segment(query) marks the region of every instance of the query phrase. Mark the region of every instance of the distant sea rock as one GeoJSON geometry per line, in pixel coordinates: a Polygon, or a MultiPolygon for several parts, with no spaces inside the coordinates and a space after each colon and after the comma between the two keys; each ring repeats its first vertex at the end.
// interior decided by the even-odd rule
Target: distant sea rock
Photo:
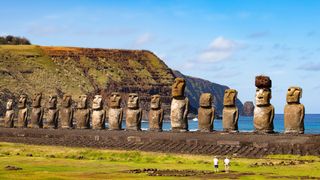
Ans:
{"type": "Polygon", "coordinates": [[[254,105],[252,101],[246,101],[243,106],[243,115],[246,116],[253,116],[254,109],[254,105]]]}

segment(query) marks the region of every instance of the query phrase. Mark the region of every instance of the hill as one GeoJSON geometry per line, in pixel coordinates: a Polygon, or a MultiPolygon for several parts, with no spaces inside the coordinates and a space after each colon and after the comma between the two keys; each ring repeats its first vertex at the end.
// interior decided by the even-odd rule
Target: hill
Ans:
{"type": "MultiPolygon", "coordinates": [[[[20,93],[25,93],[29,95],[29,102],[33,94],[41,91],[44,95],[43,106],[50,94],[57,94],[60,99],[65,94],[71,94],[76,102],[78,96],[82,94],[88,94],[90,99],[96,94],[101,94],[105,99],[113,91],[121,92],[123,96],[123,107],[128,93],[133,92],[139,93],[142,108],[147,111],[150,98],[150,94],[160,93],[163,97],[164,109],[168,112],[170,105],[170,98],[171,88],[175,75],[169,67],[152,52],[144,50],[130,50],[108,49],[65,47],[54,47],[30,45],[0,45],[0,114],[4,114],[5,104],[8,98],[17,97],[20,93]]],[[[199,97],[194,94],[188,93],[189,98],[195,100],[199,97]]],[[[193,109],[197,109],[191,101],[191,105],[193,109]]],[[[201,90],[196,91],[198,94],[201,90]]]]}

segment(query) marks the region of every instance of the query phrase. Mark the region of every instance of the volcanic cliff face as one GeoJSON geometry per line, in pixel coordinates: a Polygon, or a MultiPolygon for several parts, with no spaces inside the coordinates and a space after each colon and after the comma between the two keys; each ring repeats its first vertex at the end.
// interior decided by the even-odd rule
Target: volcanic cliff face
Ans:
{"type": "MultiPolygon", "coordinates": [[[[189,99],[191,105],[190,110],[193,114],[197,114],[197,110],[199,106],[199,101],[201,93],[211,93],[213,96],[213,103],[216,109],[218,115],[222,115],[223,105],[224,91],[229,88],[229,87],[214,83],[211,82],[203,79],[187,76],[182,74],[178,71],[173,71],[175,76],[184,78],[186,81],[186,89],[185,91],[186,95],[189,99]]],[[[238,108],[241,115],[242,113],[243,105],[239,99],[237,99],[236,101],[236,105],[238,108]]]]}
{"type": "MultiPolygon", "coordinates": [[[[91,48],[57,47],[36,46],[32,45],[0,45],[0,115],[2,116],[5,110],[5,104],[8,98],[15,98],[15,102],[21,93],[29,95],[28,102],[30,105],[30,100],[34,93],[41,92],[45,95],[41,105],[46,106],[49,95],[56,94],[60,99],[65,94],[71,94],[74,101],[78,101],[78,95],[85,94],[89,95],[89,101],[96,94],[101,94],[106,101],[111,92],[116,91],[121,93],[123,98],[122,105],[124,108],[127,98],[127,93],[132,92],[138,93],[140,97],[140,105],[145,110],[149,108],[150,95],[159,93],[162,97],[163,107],[167,116],[169,115],[171,88],[175,75],[167,65],[150,51],[142,50],[95,49],[91,48]]],[[[198,89],[189,84],[187,92],[190,99],[192,112],[196,113],[200,91],[207,89],[198,89]],[[196,91],[191,90],[196,89],[196,91]]],[[[217,102],[216,106],[220,108],[222,102],[223,94],[219,92],[216,96],[217,102]]],[[[144,111],[144,118],[148,114],[144,111]]],[[[192,78],[185,76],[189,79],[193,79],[192,78]]]]}

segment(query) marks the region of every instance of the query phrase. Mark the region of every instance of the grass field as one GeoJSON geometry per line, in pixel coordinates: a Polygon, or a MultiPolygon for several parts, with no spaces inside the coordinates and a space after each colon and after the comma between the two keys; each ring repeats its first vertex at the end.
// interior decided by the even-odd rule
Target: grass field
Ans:
{"type": "Polygon", "coordinates": [[[154,168],[161,170],[175,170],[181,174],[181,179],[208,179],[213,178],[217,179],[229,178],[252,179],[270,179],[274,178],[287,179],[300,179],[320,178],[320,157],[283,155],[275,155],[260,159],[231,158],[231,173],[222,172],[222,156],[220,159],[220,173],[213,173],[212,160],[212,156],[170,154],[133,151],[126,151],[106,150],[86,148],[74,148],[55,146],[40,146],[0,142],[0,179],[78,179],[174,179],[178,178],[171,176],[149,176],[147,172],[141,173],[129,173],[128,170],[154,168]],[[184,170],[191,170],[196,173],[191,176],[183,176],[184,170]],[[12,166],[23,169],[20,170],[8,170],[6,166],[12,166]],[[204,172],[208,174],[199,173],[204,172]]]}

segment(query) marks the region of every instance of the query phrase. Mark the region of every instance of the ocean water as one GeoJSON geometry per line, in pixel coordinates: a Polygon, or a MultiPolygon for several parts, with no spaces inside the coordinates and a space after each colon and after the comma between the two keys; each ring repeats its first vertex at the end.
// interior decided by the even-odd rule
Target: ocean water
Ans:
{"type": "MultiPolygon", "coordinates": [[[[320,134],[320,114],[306,114],[305,117],[304,121],[305,125],[305,134],[320,134]]],[[[249,117],[241,116],[240,115],[238,123],[239,131],[242,132],[252,132],[253,130],[253,117],[249,117]]],[[[284,130],[284,115],[282,114],[276,114],[274,120],[274,131],[282,133],[284,130]]],[[[196,131],[198,127],[198,123],[197,119],[193,119],[195,120],[189,120],[189,130],[192,131],[196,131]]],[[[222,131],[222,120],[220,119],[215,119],[214,124],[214,130],[221,131],[222,131]]],[[[170,121],[164,121],[163,126],[163,130],[168,132],[171,128],[170,121]]],[[[143,120],[141,125],[143,130],[147,130],[149,126],[148,125],[148,121],[143,120]]],[[[125,123],[123,120],[123,126],[121,127],[125,128],[125,123]]]]}

